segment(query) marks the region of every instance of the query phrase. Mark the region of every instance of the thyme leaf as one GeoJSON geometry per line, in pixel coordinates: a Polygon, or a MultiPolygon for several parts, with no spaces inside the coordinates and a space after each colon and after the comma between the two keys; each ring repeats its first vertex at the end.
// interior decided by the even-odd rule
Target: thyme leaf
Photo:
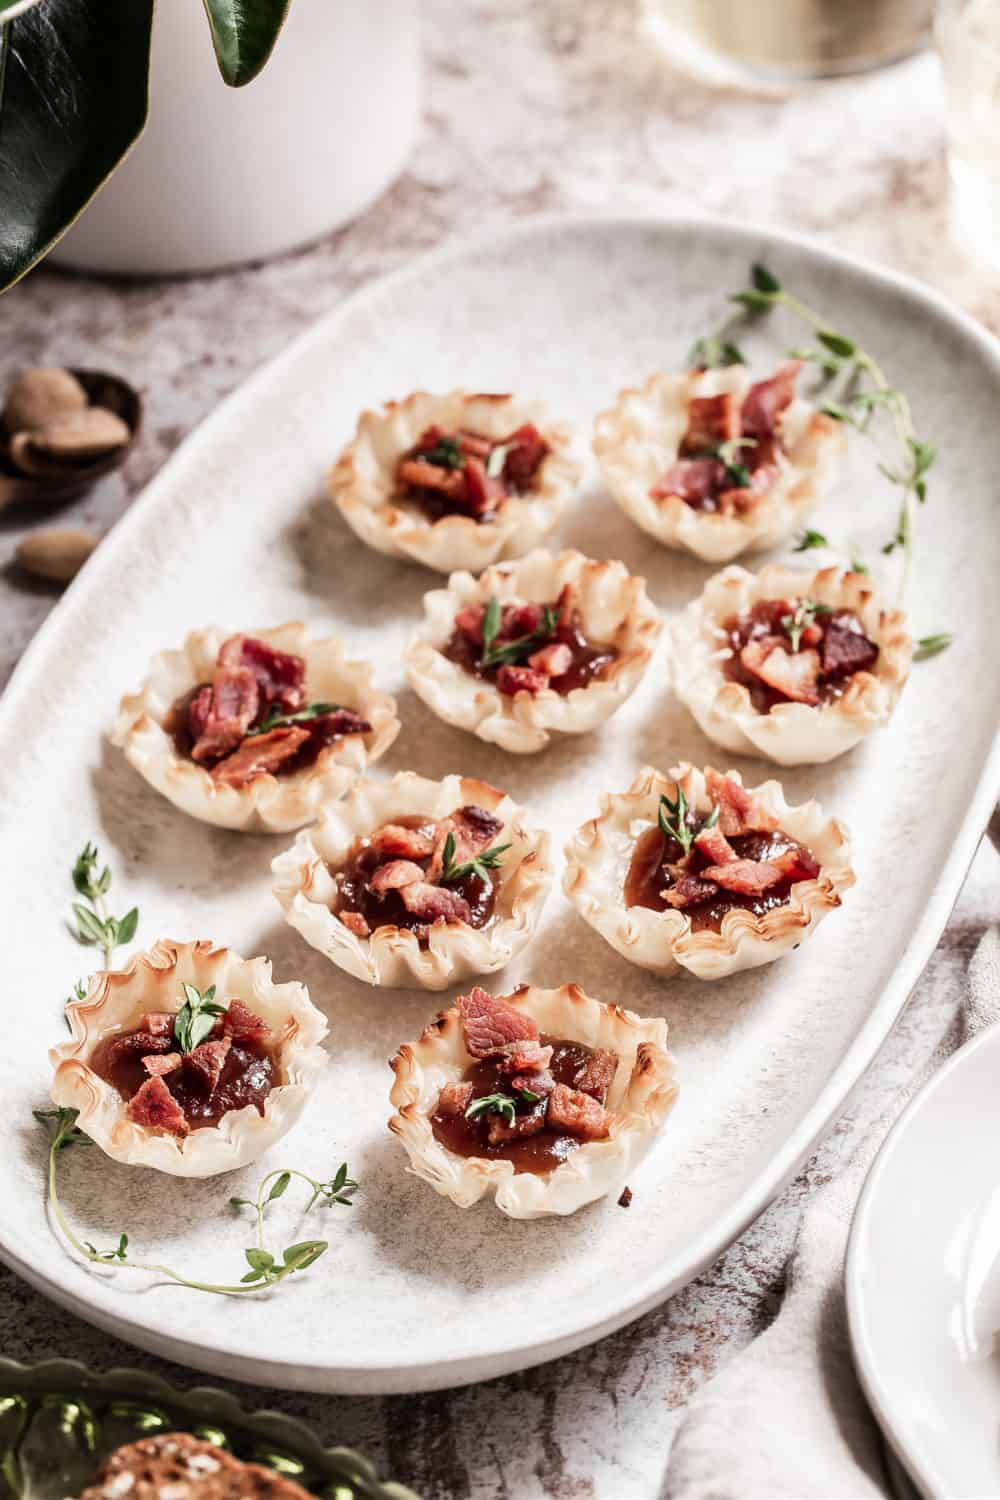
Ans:
{"type": "Polygon", "coordinates": [[[480,666],[485,669],[506,665],[513,665],[524,659],[553,636],[558,626],[558,612],[547,605],[544,610],[542,620],[535,631],[510,641],[496,641],[502,620],[502,608],[498,598],[494,595],[489,601],[484,614],[482,630],[483,636],[483,649],[480,659],[480,666]]]}
{"type": "Polygon", "coordinates": [[[417,456],[423,461],[435,466],[451,470],[457,470],[463,467],[465,462],[460,443],[456,438],[449,436],[440,436],[431,448],[421,451],[417,456]]]}
{"type": "Polygon", "coordinates": [[[817,615],[833,613],[830,606],[807,597],[799,600],[793,613],[781,616],[780,623],[790,641],[793,653],[799,651],[802,633],[813,624],[817,615]]]}
{"type": "Polygon", "coordinates": [[[824,548],[830,545],[825,535],[817,530],[806,528],[801,532],[793,550],[798,553],[813,549],[824,548]]]}
{"type": "Polygon", "coordinates": [[[216,987],[213,983],[203,993],[192,984],[185,982],[181,985],[185,996],[185,1003],[176,1014],[174,1021],[174,1036],[183,1053],[193,1052],[198,1045],[208,1037],[214,1028],[217,1017],[225,1014],[226,1006],[215,1001],[216,987]]]}
{"type": "Polygon", "coordinates": [[[115,948],[130,943],[135,936],[139,918],[139,909],[135,906],[118,919],[109,913],[105,899],[113,881],[110,868],[107,864],[98,872],[100,862],[97,847],[88,841],[76,859],[71,871],[73,888],[82,899],[71,904],[76,925],[72,929],[76,939],[81,945],[99,947],[102,951],[106,970],[112,967],[115,948]]]}
{"type": "Polygon", "coordinates": [[[714,805],[708,815],[698,823],[695,815],[690,808],[682,788],[678,784],[676,800],[672,800],[665,794],[661,795],[658,811],[658,821],[661,832],[666,839],[675,841],[680,845],[685,855],[689,853],[695,839],[699,834],[712,828],[718,823],[720,811],[718,804],[714,805]]]}
{"type": "Polygon", "coordinates": [[[953,640],[953,635],[949,633],[940,633],[919,638],[914,653],[914,661],[923,661],[939,654],[948,648],[953,640]]]}
{"type": "Polygon", "coordinates": [[[271,707],[259,725],[246,731],[245,737],[251,737],[269,732],[276,728],[312,720],[319,717],[336,711],[342,706],[336,703],[318,701],[308,704],[299,710],[289,713],[284,713],[276,706],[271,707]]]}
{"type": "Polygon", "coordinates": [[[515,1119],[516,1103],[514,1098],[503,1093],[497,1092],[474,1100],[469,1104],[465,1112],[465,1118],[474,1119],[488,1113],[495,1113],[500,1115],[508,1125],[513,1125],[515,1119]]]}
{"type": "Polygon", "coordinates": [[[443,867],[440,879],[440,884],[454,884],[473,874],[485,881],[489,878],[488,871],[501,867],[503,854],[510,848],[512,844],[495,845],[485,850],[470,861],[459,864],[455,863],[456,842],[453,834],[449,832],[446,839],[443,854],[443,867]]]}

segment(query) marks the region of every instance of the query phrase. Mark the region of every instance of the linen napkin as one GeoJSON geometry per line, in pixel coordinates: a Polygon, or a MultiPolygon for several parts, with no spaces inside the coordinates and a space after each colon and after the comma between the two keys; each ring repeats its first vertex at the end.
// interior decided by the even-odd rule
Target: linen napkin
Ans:
{"type": "Polygon", "coordinates": [[[690,1404],[670,1452],[662,1500],[865,1500],[890,1495],[902,1500],[915,1492],[886,1445],[859,1386],[850,1352],[844,1291],[844,1258],[852,1215],[867,1173],[892,1123],[946,1057],[985,1027],[1000,1019],[1000,929],[986,932],[971,962],[965,999],[925,1067],[895,1097],[845,1169],[808,1201],[789,1266],[784,1301],[773,1323],[745,1350],[733,1358],[690,1404]]]}

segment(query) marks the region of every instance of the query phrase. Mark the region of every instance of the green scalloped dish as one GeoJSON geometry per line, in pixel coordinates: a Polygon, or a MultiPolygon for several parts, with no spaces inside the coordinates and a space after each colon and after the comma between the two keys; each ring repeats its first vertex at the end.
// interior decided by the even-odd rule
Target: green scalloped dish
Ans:
{"type": "Polygon", "coordinates": [[[241,1458],[271,1467],[325,1500],[419,1500],[413,1491],[397,1483],[379,1481],[371,1462],[349,1449],[323,1446],[310,1427],[283,1413],[264,1410],[246,1413],[234,1396],[213,1387],[197,1386],[181,1392],[154,1375],[121,1367],[99,1375],[74,1360],[50,1360],[30,1367],[0,1357],[0,1500],[66,1500],[92,1483],[99,1464],[114,1448],[160,1431],[186,1431],[220,1446],[241,1458]]]}

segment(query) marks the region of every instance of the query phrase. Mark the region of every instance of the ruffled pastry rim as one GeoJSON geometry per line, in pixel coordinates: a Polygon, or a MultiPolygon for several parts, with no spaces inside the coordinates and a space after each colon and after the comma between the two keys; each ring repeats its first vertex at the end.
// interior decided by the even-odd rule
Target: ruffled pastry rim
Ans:
{"type": "Polygon", "coordinates": [[[443,1083],[459,1080],[472,1058],[465,1046],[458,1009],[442,1011],[415,1043],[402,1045],[390,1064],[395,1076],[389,1097],[396,1111],[388,1123],[408,1154],[411,1171],[461,1208],[468,1208],[493,1189],[497,1208],[513,1219],[532,1219],[552,1214],[565,1215],[619,1188],[625,1176],[651,1148],[676,1098],[675,1060],[667,1049],[667,1025],[662,1018],[642,1019],[630,1011],[590,998],[573,982],[551,990],[523,984],[506,999],[533,1017],[544,1032],[595,1047],[612,1047],[622,1059],[609,1095],[609,1107],[615,1115],[607,1140],[585,1142],[549,1174],[516,1173],[510,1161],[458,1156],[435,1138],[430,1119],[443,1083]]]}
{"type": "Polygon", "coordinates": [[[343,643],[336,637],[312,639],[303,622],[292,622],[273,628],[237,632],[214,625],[189,632],[182,649],[156,653],[140,691],[124,696],[110,737],[145,779],[178,808],[201,821],[239,831],[289,832],[314,819],[322,803],[342,796],[369,764],[379,759],[401,730],[394,699],[372,687],[373,669],[368,662],[348,660],[343,643]],[[176,698],[200,682],[210,680],[220,646],[235,633],[250,634],[280,650],[305,657],[307,689],[316,701],[341,701],[363,715],[373,727],[368,734],[345,736],[322,750],[313,764],[290,776],[259,775],[240,788],[215,783],[207,769],[179,753],[163,724],[176,698]]]}
{"type": "MultiPolygon", "coordinates": [[[[809,848],[822,867],[817,878],[794,883],[788,903],[759,916],[739,908],[724,915],[720,931],[692,931],[689,917],[679,910],[658,911],[624,905],[624,879],[637,836],[635,824],[655,825],[661,794],[675,799],[678,783],[694,811],[708,812],[712,805],[705,786],[705,773],[684,762],[672,768],[667,776],[652,767],[642,768],[626,792],[604,795],[599,816],[582,824],[567,845],[562,889],[584,919],[627,961],[665,976],[685,971],[707,981],[771,962],[802,943],[828,913],[841,905],[841,894],[855,884],[847,829],[839,821],[826,817],[816,800],[796,806],[787,803],[780,783],[773,779],[748,790],[755,803],[776,819],[781,829],[809,848]]],[[[723,774],[742,786],[741,774],[729,770],[723,774]]]]}
{"type": "Polygon", "coordinates": [[[446,587],[424,595],[425,620],[403,655],[408,682],[439,718],[514,753],[533,753],[546,747],[553,733],[584,733],[605,722],[637,687],[651,660],[663,625],[658,611],[647,595],[645,579],[630,574],[622,561],[593,560],[572,549],[555,555],[540,548],[520,559],[492,566],[477,578],[467,572],[453,572],[446,587]],[[613,641],[620,654],[601,677],[563,696],[548,688],[537,694],[503,695],[491,682],[475,678],[441,651],[451,635],[458,610],[469,604],[485,604],[494,594],[503,601],[553,601],[567,582],[576,589],[585,632],[598,642],[613,641]]]}
{"type": "Polygon", "coordinates": [[[78,1109],[78,1126],[112,1158],[125,1164],[147,1166],[174,1176],[201,1178],[237,1169],[255,1160],[293,1127],[328,1059],[321,1042],[329,1030],[324,1016],[311,1002],[306,987],[298,982],[274,983],[268,958],[247,959],[207,941],[183,942],[160,940],[147,952],[135,953],[123,969],[96,973],[84,998],[65,1008],[72,1039],[49,1050],[54,1071],[50,1094],[56,1105],[78,1109]],[[184,1002],[181,982],[190,982],[202,990],[215,983],[220,1000],[240,999],[268,1022],[279,1037],[278,1054],[283,1082],[270,1091],[262,1116],[252,1104],[224,1116],[217,1127],[199,1127],[182,1139],[155,1132],[126,1118],[126,1101],[89,1066],[96,1045],[114,1031],[131,1029],[147,1011],[178,1011],[184,1002]]]}
{"type": "Polygon", "coordinates": [[[851,749],[867,734],[888,722],[908,677],[912,658],[912,642],[904,627],[905,615],[899,610],[881,608],[870,577],[833,566],[806,571],[773,562],[754,574],[738,566],[727,567],[708,580],[701,595],[674,619],[669,628],[671,672],[674,690],[708,737],[731,752],[767,758],[781,765],[822,764],[851,749]],[[820,707],[791,702],[779,704],[766,715],[756,712],[747,688],[722,676],[721,661],[730,655],[720,628],[722,620],[750,609],[754,602],[790,596],[809,596],[836,609],[853,610],[869,638],[881,648],[872,672],[855,672],[842,697],[820,707]]]}
{"type": "Polygon", "coordinates": [[[678,443],[686,424],[687,404],[691,397],[732,391],[742,399],[754,380],[749,370],[739,365],[720,369],[652,373],[642,385],[621,391],[615,404],[595,417],[592,446],[613,499],[638,526],[665,546],[689,552],[709,563],[724,563],[745,552],[775,547],[787,538],[829,490],[846,449],[846,433],[843,424],[815,409],[811,402],[797,396],[785,414],[785,431],[790,438],[783,467],[773,486],[747,515],[731,516],[698,511],[676,496],[655,500],[649,490],[677,455],[675,446],[652,465],[647,432],[656,430],[673,407],[678,414],[678,443]]]}
{"type": "Polygon", "coordinates": [[[572,432],[567,425],[549,420],[543,403],[509,394],[471,393],[458,389],[443,394],[415,391],[400,401],[387,401],[381,411],[365,410],[359,418],[355,434],[328,474],[328,490],[332,502],[361,540],[378,551],[412,560],[446,574],[456,567],[477,570],[535,545],[551,532],[580,481],[581,466],[571,455],[572,432]],[[416,508],[394,502],[396,464],[431,424],[454,430],[464,427],[500,439],[527,422],[536,425],[550,447],[530,491],[507,499],[494,519],[481,524],[464,515],[446,516],[433,523],[416,508]]]}
{"type": "Polygon", "coordinates": [[[336,966],[374,987],[415,986],[436,992],[470,976],[492,973],[503,967],[528,944],[535,931],[553,881],[549,833],[524,826],[525,810],[504,793],[480,780],[451,775],[438,782],[403,771],[387,782],[361,781],[343,801],[324,809],[317,824],[299,834],[294,844],[272,861],[273,891],[290,925],[336,966]],[[476,803],[503,820],[504,828],[495,841],[515,845],[504,857],[497,897],[497,918],[480,930],[461,922],[442,923],[431,928],[425,948],[412,931],[387,924],[363,939],[351,932],[329,908],[336,888],[327,864],[342,865],[353,839],[408,813],[441,819],[460,806],[476,803]]]}

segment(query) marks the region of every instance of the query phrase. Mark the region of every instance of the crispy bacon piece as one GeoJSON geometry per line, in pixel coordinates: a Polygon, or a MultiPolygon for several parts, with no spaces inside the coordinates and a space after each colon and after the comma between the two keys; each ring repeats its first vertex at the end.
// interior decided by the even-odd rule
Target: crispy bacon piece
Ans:
{"type": "Polygon", "coordinates": [[[537,1072],[547,1069],[552,1059],[554,1048],[549,1045],[543,1046],[536,1040],[513,1042],[503,1049],[506,1056],[504,1070],[514,1074],[537,1072]]]}
{"type": "Polygon", "coordinates": [[[771,378],[753,384],[745,397],[741,411],[742,432],[746,435],[763,440],[771,437],[778,429],[782,415],[794,399],[796,379],[801,368],[801,361],[791,360],[782,364],[771,378]]]}
{"type": "Polygon", "coordinates": [[[309,729],[291,724],[248,739],[211,769],[212,778],[223,785],[241,787],[258,775],[275,773],[284,762],[293,757],[310,737],[309,729]]]}
{"type": "Polygon", "coordinates": [[[578,1091],[591,1096],[603,1105],[617,1072],[620,1058],[613,1050],[601,1048],[596,1050],[579,1068],[574,1078],[574,1086],[578,1091]]]}
{"type": "Polygon", "coordinates": [[[487,459],[494,446],[494,441],[480,434],[462,429],[458,435],[458,441],[463,455],[471,454],[482,459],[487,459]]]}
{"type": "Polygon", "coordinates": [[[549,1096],[547,1102],[547,1123],[553,1129],[574,1135],[585,1140],[596,1140],[606,1138],[609,1133],[609,1117],[603,1105],[589,1094],[570,1088],[564,1084],[557,1084],[549,1096]]]}
{"type": "Polygon", "coordinates": [[[117,1062],[123,1058],[132,1057],[144,1058],[148,1055],[164,1054],[170,1052],[174,1045],[173,1036],[171,1032],[150,1033],[139,1031],[122,1034],[111,1039],[108,1045],[109,1056],[113,1062],[117,1062]]]}
{"type": "Polygon", "coordinates": [[[199,762],[224,756],[239,744],[258,712],[260,698],[258,684],[253,672],[246,667],[218,670],[210,687],[201,689],[193,701],[189,713],[189,729],[193,732],[195,725],[202,726],[191,749],[191,757],[199,762]]]}
{"type": "Polygon", "coordinates": [[[548,676],[544,673],[528,667],[505,664],[498,669],[495,685],[500,693],[511,696],[523,691],[533,695],[541,691],[548,686],[548,676]]]}
{"type": "Polygon", "coordinates": [[[528,1137],[537,1133],[544,1129],[546,1124],[546,1101],[542,1099],[515,1115],[513,1121],[509,1122],[503,1115],[492,1113],[488,1115],[488,1127],[487,1138],[490,1145],[501,1145],[516,1139],[528,1137]]]}
{"type": "Polygon", "coordinates": [[[662,897],[667,904],[676,909],[681,909],[701,902],[717,894],[718,887],[710,881],[688,874],[681,874],[675,883],[661,892],[662,897]]]}
{"type": "Polygon", "coordinates": [[[415,488],[433,490],[456,502],[464,502],[466,489],[464,469],[451,469],[436,465],[419,458],[405,459],[398,466],[397,477],[404,484],[415,488]]]}
{"type": "Polygon", "coordinates": [[[400,888],[400,895],[407,910],[429,925],[439,921],[455,921],[469,923],[471,919],[471,909],[467,901],[457,892],[447,888],[434,885],[421,878],[419,882],[409,883],[400,888]]]}
{"type": "Polygon", "coordinates": [[[718,823],[710,829],[704,830],[696,835],[694,842],[700,854],[711,864],[723,864],[736,859],[737,856],[718,823]]]}
{"type": "Polygon", "coordinates": [[[164,1054],[144,1056],[141,1062],[149,1076],[163,1076],[179,1068],[182,1063],[182,1055],[178,1052],[169,1052],[164,1054]]]}
{"type": "Polygon", "coordinates": [[[740,651],[740,660],[743,666],[767,685],[790,700],[814,706],[821,702],[818,687],[820,656],[814,648],[794,652],[787,651],[770,636],[760,640],[752,640],[740,651]]]}
{"type": "Polygon", "coordinates": [[[778,866],[768,861],[756,861],[748,859],[739,859],[726,864],[706,867],[701,873],[704,879],[713,882],[724,889],[750,897],[759,896],[783,881],[786,877],[778,866]]]}
{"type": "Polygon", "coordinates": [[[462,1024],[466,1047],[473,1056],[481,1058],[502,1050],[510,1043],[530,1040],[537,1041],[539,1033],[537,1025],[531,1017],[514,1007],[505,998],[493,996],[477,985],[468,995],[460,995],[456,1001],[462,1024]]]}
{"type": "Polygon", "coordinates": [[[483,621],[485,614],[485,605],[468,605],[458,611],[454,620],[455,627],[471,641],[475,644],[482,644],[483,636],[483,621]]]}
{"type": "Polygon", "coordinates": [[[472,1083],[466,1082],[453,1082],[444,1085],[440,1092],[435,1112],[444,1116],[453,1117],[463,1116],[472,1098],[474,1087],[472,1083]]]}
{"type": "Polygon", "coordinates": [[[225,1036],[214,1040],[206,1040],[185,1057],[185,1066],[191,1069],[208,1094],[212,1093],[218,1084],[226,1059],[232,1045],[232,1037],[225,1036]]]}
{"type": "Polygon", "coordinates": [[[719,808],[718,828],[727,838],[737,836],[749,829],[763,826],[754,816],[753,799],[743,786],[711,768],[706,773],[705,779],[706,789],[711,799],[719,808]]]}
{"type": "Polygon", "coordinates": [[[796,846],[785,851],[778,855],[770,855],[767,861],[780,871],[783,879],[794,882],[816,878],[820,872],[821,866],[808,849],[801,846],[796,846]]]}
{"type": "Polygon", "coordinates": [[[225,1035],[237,1042],[247,1040],[263,1044],[268,1042],[272,1035],[271,1026],[239,999],[231,999],[222,1022],[225,1035]]]}
{"type": "Polygon", "coordinates": [[[555,1080],[548,1068],[538,1071],[516,1074],[511,1077],[511,1087],[518,1090],[530,1092],[542,1096],[551,1093],[555,1086],[555,1080]]]}
{"type": "Polygon", "coordinates": [[[688,403],[688,426],[681,440],[678,451],[681,458],[689,458],[740,436],[740,415],[735,395],[731,393],[724,393],[713,396],[693,397],[688,403]]]}
{"type": "Polygon", "coordinates": [[[169,1012],[152,1012],[143,1014],[141,1018],[139,1030],[155,1036],[172,1036],[175,1019],[174,1014],[169,1012]]]}
{"type": "Polygon", "coordinates": [[[360,938],[366,938],[371,935],[371,929],[365,917],[359,912],[348,910],[344,910],[336,913],[340,921],[356,936],[360,938]]]}
{"type": "Polygon", "coordinates": [[[746,456],[742,461],[751,469],[751,478],[749,486],[725,488],[721,490],[717,498],[720,512],[724,514],[744,514],[754,508],[762,497],[771,487],[778,470],[777,460],[753,462],[757,449],[764,449],[765,443],[758,443],[757,448],[742,450],[746,456]]]}
{"type": "Polygon", "coordinates": [[[541,627],[543,622],[545,606],[537,601],[503,606],[498,640],[514,639],[536,633],[541,627]]]}
{"type": "Polygon", "coordinates": [[[546,645],[528,657],[528,666],[551,678],[563,676],[570,668],[573,661],[573,650],[567,643],[559,642],[546,645]]]}
{"type": "Polygon", "coordinates": [[[713,458],[680,459],[672,464],[650,490],[651,498],[662,499],[674,496],[696,507],[717,493],[725,480],[725,468],[721,461],[713,458]]]}
{"type": "Polygon", "coordinates": [[[211,713],[213,698],[212,685],[207,683],[193,691],[188,704],[187,715],[187,727],[192,742],[196,743],[205,734],[211,713]]]}
{"type": "Polygon", "coordinates": [[[834,616],[827,624],[822,640],[821,668],[824,675],[850,675],[858,671],[870,671],[879,657],[879,647],[867,637],[850,618],[834,616]]]}
{"type": "Polygon", "coordinates": [[[145,1082],[126,1105],[126,1115],[133,1123],[182,1138],[189,1133],[190,1127],[180,1106],[175,1099],[162,1077],[152,1076],[145,1082]]]}
{"type": "Polygon", "coordinates": [[[278,651],[265,641],[252,636],[236,635],[226,641],[220,649],[218,660],[220,667],[249,669],[256,679],[261,701],[267,707],[277,707],[286,713],[293,712],[305,705],[305,660],[298,655],[278,651]]]}
{"type": "Polygon", "coordinates": [[[507,493],[502,478],[490,476],[481,458],[470,455],[465,462],[463,473],[465,484],[464,502],[467,509],[475,516],[483,516],[495,510],[506,498],[507,493]]]}
{"type": "Polygon", "coordinates": [[[329,713],[318,715],[307,723],[307,729],[312,737],[326,743],[348,735],[370,733],[372,724],[353,710],[345,708],[339,708],[329,713]]]}
{"type": "Polygon", "coordinates": [[[549,451],[549,446],[534,424],[524,424],[513,432],[505,441],[509,445],[503,468],[503,478],[517,490],[527,489],[549,451]]]}
{"type": "Polygon", "coordinates": [[[455,839],[455,857],[457,862],[466,862],[487,848],[502,830],[503,822],[487,810],[475,804],[468,804],[459,808],[446,820],[455,839]]]}
{"type": "Polygon", "coordinates": [[[427,858],[433,853],[435,842],[434,836],[419,829],[411,829],[402,825],[386,824],[371,836],[371,845],[381,857],[395,857],[408,860],[417,860],[427,858]]]}
{"type": "Polygon", "coordinates": [[[403,887],[425,881],[425,875],[422,866],[408,860],[393,860],[378,867],[371,877],[369,884],[371,890],[381,895],[392,890],[401,890],[403,887]]]}

